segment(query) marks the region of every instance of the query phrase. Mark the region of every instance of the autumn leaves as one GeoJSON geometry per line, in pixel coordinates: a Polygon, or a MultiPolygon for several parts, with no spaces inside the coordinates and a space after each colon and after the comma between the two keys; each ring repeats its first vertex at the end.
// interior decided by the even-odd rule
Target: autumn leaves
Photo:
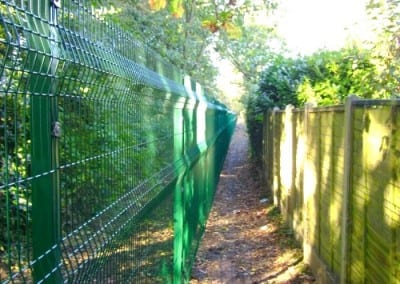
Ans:
{"type": "MultiPolygon", "coordinates": [[[[209,10],[214,11],[202,19],[201,26],[212,33],[223,32],[231,39],[237,39],[241,37],[242,33],[240,26],[235,23],[235,19],[240,13],[240,9],[242,5],[238,5],[236,0],[230,0],[226,3],[222,4],[215,0],[208,0],[201,4],[208,8],[212,7],[214,8],[209,10]]],[[[187,9],[194,5],[200,5],[193,3],[196,1],[172,0],[148,0],[149,5],[151,10],[156,11],[163,9],[168,8],[172,16],[176,18],[181,18],[184,14],[186,9],[187,9]]]]}

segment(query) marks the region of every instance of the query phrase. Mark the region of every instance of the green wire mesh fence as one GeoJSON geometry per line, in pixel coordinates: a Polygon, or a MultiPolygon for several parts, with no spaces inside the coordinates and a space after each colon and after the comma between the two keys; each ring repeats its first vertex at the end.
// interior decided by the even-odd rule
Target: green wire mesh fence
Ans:
{"type": "Polygon", "coordinates": [[[137,42],[117,27],[104,21],[81,0],[51,1],[19,0],[0,0],[0,283],[173,283],[187,282],[196,250],[203,231],[218,179],[236,121],[236,116],[220,103],[206,100],[202,89],[144,45],[137,42]]]}

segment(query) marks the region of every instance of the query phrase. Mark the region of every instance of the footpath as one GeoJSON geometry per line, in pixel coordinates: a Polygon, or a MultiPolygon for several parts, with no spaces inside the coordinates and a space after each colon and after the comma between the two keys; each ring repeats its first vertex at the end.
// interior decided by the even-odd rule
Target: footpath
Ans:
{"type": "Polygon", "coordinates": [[[302,261],[302,252],[300,248],[295,242],[289,229],[283,224],[278,211],[273,205],[267,189],[262,184],[257,171],[248,156],[248,136],[243,122],[239,122],[235,131],[220,179],[213,206],[207,224],[206,231],[201,242],[192,274],[191,284],[208,283],[250,284],[269,283],[315,283],[314,279],[302,261]]]}

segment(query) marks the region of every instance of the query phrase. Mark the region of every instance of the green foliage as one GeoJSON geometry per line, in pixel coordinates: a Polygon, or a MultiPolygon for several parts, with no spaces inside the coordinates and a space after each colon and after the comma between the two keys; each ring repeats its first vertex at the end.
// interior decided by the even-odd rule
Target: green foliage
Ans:
{"type": "MultiPolygon", "coordinates": [[[[377,35],[377,39],[368,43],[367,48],[361,48],[357,46],[350,46],[338,51],[321,51],[307,57],[295,59],[289,59],[282,56],[271,57],[260,77],[257,91],[250,94],[247,104],[247,121],[253,154],[261,152],[261,135],[262,125],[261,120],[263,111],[276,107],[282,108],[288,104],[300,106],[307,102],[312,102],[319,105],[329,105],[343,103],[346,97],[351,94],[364,98],[385,98],[398,97],[400,89],[399,85],[400,77],[400,27],[398,23],[400,19],[399,0],[388,1],[370,0],[368,8],[369,14],[375,24],[375,31],[377,35]]],[[[264,56],[270,56],[268,50],[264,56]]]]}
{"type": "Polygon", "coordinates": [[[302,81],[306,70],[306,65],[304,60],[287,58],[281,55],[275,55],[271,54],[271,60],[261,75],[258,91],[249,95],[246,108],[246,120],[251,146],[252,157],[256,159],[262,151],[262,123],[263,112],[268,109],[275,107],[283,108],[287,104],[298,105],[297,92],[297,88],[302,81]]]}
{"type": "Polygon", "coordinates": [[[382,97],[381,91],[376,88],[379,84],[377,78],[377,70],[372,61],[371,55],[368,51],[360,50],[356,48],[351,48],[338,51],[321,51],[308,57],[304,58],[307,68],[305,71],[302,81],[298,86],[296,92],[300,105],[302,105],[307,102],[311,102],[320,105],[331,105],[344,103],[344,100],[348,95],[353,94],[363,98],[375,98],[382,97]]]}
{"type": "Polygon", "coordinates": [[[229,37],[223,34],[221,36],[221,40],[217,42],[216,47],[217,52],[223,57],[227,59],[234,64],[235,68],[241,73],[242,73],[246,80],[254,83],[258,82],[258,74],[262,69],[266,63],[271,61],[276,55],[270,46],[271,42],[278,41],[274,33],[273,28],[256,25],[242,26],[243,33],[241,37],[237,39],[229,39],[229,37]]]}
{"type": "Polygon", "coordinates": [[[260,153],[262,144],[262,123],[261,119],[263,111],[276,107],[283,109],[286,105],[301,106],[308,102],[320,105],[331,105],[343,103],[346,97],[353,94],[363,98],[386,98],[391,96],[390,89],[386,89],[380,76],[379,69],[371,52],[353,47],[337,51],[321,51],[306,57],[294,59],[278,55],[271,60],[261,74],[257,92],[251,95],[247,104],[247,122],[253,154],[260,153]]]}
{"type": "MultiPolygon", "coordinates": [[[[30,162],[31,144],[29,96],[21,93],[26,89],[28,82],[26,73],[20,68],[13,67],[22,65],[27,59],[27,52],[22,52],[0,40],[0,60],[1,64],[0,95],[0,225],[1,229],[0,236],[0,271],[3,263],[9,262],[15,264],[18,256],[20,262],[26,261],[28,252],[25,236],[30,229],[31,218],[30,214],[31,204],[30,198],[31,194],[30,184],[24,180],[30,175],[30,162]]],[[[16,28],[12,33],[8,31],[1,24],[0,29],[0,39],[16,40],[22,34],[22,30],[16,28]]]]}
{"type": "MultiPolygon", "coordinates": [[[[194,81],[198,82],[206,89],[214,89],[217,72],[211,61],[208,47],[211,43],[213,39],[209,31],[202,27],[202,20],[210,14],[211,8],[210,6],[199,4],[194,1],[170,1],[170,5],[183,5],[185,12],[184,16],[180,17],[176,17],[167,9],[152,10],[146,1],[130,0],[126,1],[118,0],[96,0],[98,10],[115,11],[115,12],[104,13],[104,18],[109,21],[117,24],[136,38],[154,50],[165,59],[180,69],[186,74],[192,77],[194,81]]],[[[159,3],[155,0],[155,4],[159,3]]]]}
{"type": "Polygon", "coordinates": [[[397,97],[400,92],[399,82],[400,80],[400,18],[400,1],[396,0],[386,1],[370,0],[367,10],[372,21],[377,38],[368,43],[369,44],[375,64],[379,72],[377,80],[378,79],[380,91],[380,95],[384,97],[397,97]]]}
{"type": "Polygon", "coordinates": [[[268,43],[271,30],[258,26],[248,27],[244,20],[248,16],[261,11],[270,11],[276,8],[276,1],[272,0],[256,1],[222,1],[218,0],[196,1],[191,0],[179,1],[163,1],[155,0],[149,1],[129,0],[125,1],[119,0],[92,0],[92,5],[104,12],[103,17],[122,26],[127,31],[135,35],[140,41],[144,42],[184,72],[192,77],[194,81],[198,82],[207,90],[216,88],[217,70],[214,65],[211,58],[213,51],[213,47],[217,46],[218,51],[223,57],[233,61],[236,67],[241,66],[238,70],[246,75],[246,84],[250,86],[256,83],[254,68],[258,69],[267,62],[263,51],[269,50],[268,43]],[[180,17],[175,17],[173,13],[180,4],[183,8],[184,14],[180,17]]]}

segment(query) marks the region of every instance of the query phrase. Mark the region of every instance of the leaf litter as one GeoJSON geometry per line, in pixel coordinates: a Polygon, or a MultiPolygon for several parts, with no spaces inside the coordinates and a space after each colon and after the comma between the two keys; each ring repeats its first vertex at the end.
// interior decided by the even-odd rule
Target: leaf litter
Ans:
{"type": "Polygon", "coordinates": [[[237,127],[223,169],[212,209],[209,216],[205,233],[198,250],[195,263],[192,272],[191,284],[248,283],[254,284],[269,283],[313,283],[316,281],[303,261],[302,251],[299,244],[297,244],[291,231],[283,222],[278,210],[272,203],[267,189],[261,182],[259,172],[255,166],[248,158],[248,139],[244,123],[240,122],[237,127]]]}

